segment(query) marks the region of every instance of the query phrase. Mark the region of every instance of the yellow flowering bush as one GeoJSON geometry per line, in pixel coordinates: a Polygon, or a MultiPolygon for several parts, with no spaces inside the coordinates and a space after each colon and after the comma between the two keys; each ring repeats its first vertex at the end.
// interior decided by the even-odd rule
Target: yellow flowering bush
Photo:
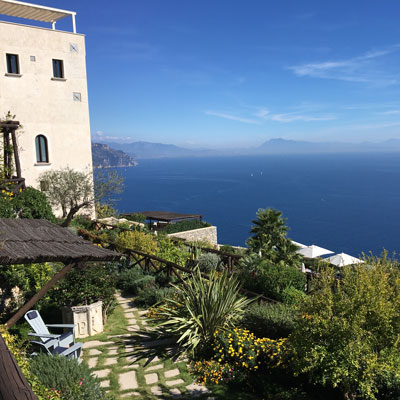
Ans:
{"type": "Polygon", "coordinates": [[[44,387],[38,380],[31,372],[29,366],[29,361],[26,355],[25,349],[15,336],[11,335],[8,331],[5,326],[0,325],[0,333],[4,340],[7,346],[15,358],[22,372],[31,386],[33,391],[37,396],[39,400],[55,400],[60,398],[60,393],[54,390],[44,387]]]}
{"type": "Polygon", "coordinates": [[[205,384],[208,382],[216,383],[233,381],[234,380],[244,380],[250,373],[273,368],[284,367],[291,353],[286,344],[286,339],[275,340],[267,338],[258,338],[248,330],[235,328],[229,333],[221,333],[217,332],[215,336],[215,344],[213,347],[213,356],[211,360],[206,361],[202,360],[191,363],[191,370],[197,378],[199,382],[205,384]]]}

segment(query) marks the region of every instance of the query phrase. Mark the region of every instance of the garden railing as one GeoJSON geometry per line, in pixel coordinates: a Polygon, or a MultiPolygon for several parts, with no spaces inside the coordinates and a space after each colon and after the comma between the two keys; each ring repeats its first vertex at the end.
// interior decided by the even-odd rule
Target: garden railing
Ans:
{"type": "MultiPolygon", "coordinates": [[[[193,251],[196,249],[198,249],[205,253],[210,253],[218,255],[221,261],[231,273],[237,267],[242,257],[241,255],[236,254],[214,249],[199,245],[193,244],[189,242],[182,238],[169,237],[173,242],[178,243],[185,243],[183,244],[193,251]]],[[[114,229],[118,229],[121,231],[130,231],[133,229],[125,228],[97,221],[96,222],[96,226],[103,226],[109,228],[110,230],[114,229]]]]}
{"type": "MultiPolygon", "coordinates": [[[[109,250],[117,250],[126,256],[129,262],[130,267],[139,266],[146,272],[150,272],[153,270],[157,273],[166,272],[170,276],[175,275],[184,285],[186,279],[190,276],[194,269],[183,267],[177,264],[161,258],[154,255],[150,255],[136,250],[126,248],[122,248],[114,243],[109,242],[90,232],[83,229],[78,229],[79,235],[86,239],[91,241],[95,244],[106,245],[109,250]]],[[[278,301],[248,290],[242,288],[241,292],[250,297],[256,297],[261,302],[267,302],[278,303],[278,301]]],[[[204,273],[201,273],[204,278],[208,279],[208,275],[204,273]]]]}

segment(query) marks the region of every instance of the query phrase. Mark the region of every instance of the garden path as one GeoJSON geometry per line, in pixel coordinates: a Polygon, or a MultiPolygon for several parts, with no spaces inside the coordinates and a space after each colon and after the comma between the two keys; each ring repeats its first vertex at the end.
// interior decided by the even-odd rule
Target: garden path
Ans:
{"type": "Polygon", "coordinates": [[[172,347],[166,352],[165,348],[168,342],[154,338],[151,327],[147,325],[146,316],[147,310],[141,310],[135,307],[133,298],[123,297],[117,293],[117,300],[123,309],[126,320],[126,326],[125,331],[118,335],[102,335],[99,340],[92,340],[84,342],[84,358],[92,369],[95,375],[101,379],[101,385],[121,399],[182,399],[190,399],[194,398],[211,400],[210,393],[205,387],[194,383],[187,369],[187,360],[180,358],[174,360],[172,347]]]}

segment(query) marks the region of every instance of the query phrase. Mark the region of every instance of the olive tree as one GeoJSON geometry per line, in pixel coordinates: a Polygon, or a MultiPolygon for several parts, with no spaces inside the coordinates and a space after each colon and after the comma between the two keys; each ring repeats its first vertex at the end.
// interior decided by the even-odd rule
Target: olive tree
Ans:
{"type": "Polygon", "coordinates": [[[73,218],[79,211],[93,209],[95,202],[110,202],[115,200],[114,195],[122,192],[123,186],[123,179],[114,171],[106,173],[95,174],[95,180],[91,171],[77,171],[67,167],[61,169],[48,171],[41,174],[38,181],[44,182],[46,196],[52,205],[60,208],[62,212],[62,216],[65,220],[62,225],[68,226],[73,218]]]}

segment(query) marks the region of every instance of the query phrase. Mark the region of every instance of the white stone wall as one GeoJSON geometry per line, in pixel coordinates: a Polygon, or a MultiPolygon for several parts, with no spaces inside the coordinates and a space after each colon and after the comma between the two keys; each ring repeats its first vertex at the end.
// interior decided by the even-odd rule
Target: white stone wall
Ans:
{"type": "Polygon", "coordinates": [[[9,110],[23,126],[18,135],[22,172],[28,186],[39,187],[38,180],[40,174],[44,171],[66,167],[81,171],[92,170],[92,164],[86,66],[85,40],[84,35],[0,21],[0,114],[2,118],[9,110]],[[44,135],[48,140],[49,164],[38,164],[36,158],[35,137],[40,134],[44,135]],[[18,54],[21,77],[7,76],[6,53],[18,54]],[[53,59],[63,60],[65,81],[53,80],[53,59]],[[81,101],[74,101],[73,92],[81,93],[81,101]],[[71,50],[71,45],[76,48],[77,52],[71,50]],[[30,60],[32,55],[36,61],[30,60]]]}
{"type": "Polygon", "coordinates": [[[170,234],[167,236],[174,237],[184,239],[188,241],[206,241],[215,246],[218,244],[217,235],[217,227],[215,226],[208,227],[192,230],[181,232],[170,234]]]}

